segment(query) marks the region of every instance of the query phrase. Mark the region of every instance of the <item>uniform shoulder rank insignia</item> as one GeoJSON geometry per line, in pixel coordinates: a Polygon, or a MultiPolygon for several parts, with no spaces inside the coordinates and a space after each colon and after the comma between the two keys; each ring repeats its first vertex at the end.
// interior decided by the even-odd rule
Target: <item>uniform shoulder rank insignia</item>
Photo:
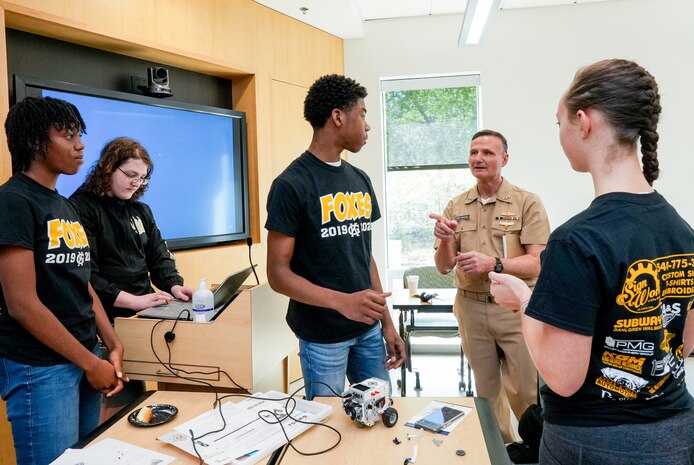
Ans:
{"type": "Polygon", "coordinates": [[[503,226],[510,226],[520,219],[517,214],[510,212],[502,213],[495,217],[495,220],[499,221],[499,224],[503,226]]]}

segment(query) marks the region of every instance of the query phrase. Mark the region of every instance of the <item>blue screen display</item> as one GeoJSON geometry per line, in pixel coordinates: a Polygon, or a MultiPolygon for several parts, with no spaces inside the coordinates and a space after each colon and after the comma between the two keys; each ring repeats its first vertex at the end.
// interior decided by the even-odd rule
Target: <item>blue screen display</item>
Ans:
{"type": "Polygon", "coordinates": [[[227,110],[194,111],[189,109],[135,102],[50,88],[40,88],[40,95],[58,98],[71,102],[79,109],[87,127],[87,133],[83,135],[85,163],[75,176],[62,175],[58,178],[57,191],[67,198],[82,184],[105,144],[116,137],[130,137],[141,143],[147,150],[154,164],[154,170],[147,190],[141,200],[150,206],[160,230],[172,249],[189,248],[248,237],[246,169],[245,146],[241,139],[240,113],[227,110]]]}

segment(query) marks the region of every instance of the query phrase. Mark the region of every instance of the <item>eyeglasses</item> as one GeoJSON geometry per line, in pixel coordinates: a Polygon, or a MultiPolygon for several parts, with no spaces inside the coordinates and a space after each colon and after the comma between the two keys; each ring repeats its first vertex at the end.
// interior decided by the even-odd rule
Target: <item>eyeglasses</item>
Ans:
{"type": "Polygon", "coordinates": [[[129,173],[124,171],[119,167],[117,169],[123,173],[128,179],[131,182],[135,182],[143,186],[147,185],[149,181],[149,177],[139,177],[138,174],[129,173]]]}

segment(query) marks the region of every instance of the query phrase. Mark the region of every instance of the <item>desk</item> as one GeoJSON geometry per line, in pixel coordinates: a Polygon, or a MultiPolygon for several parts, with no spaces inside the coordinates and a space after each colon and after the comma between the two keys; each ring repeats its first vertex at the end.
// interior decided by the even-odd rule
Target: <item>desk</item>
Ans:
{"type": "Polygon", "coordinates": [[[288,380],[282,380],[282,363],[297,345],[296,337],[287,325],[285,320],[288,298],[273,291],[266,282],[259,285],[243,288],[236,298],[210,323],[198,323],[191,321],[160,320],[136,317],[115,319],[115,330],[125,349],[123,364],[124,371],[130,379],[200,386],[199,380],[216,387],[237,388],[236,383],[248,389],[288,391],[288,380]],[[164,338],[167,331],[175,331],[175,339],[170,343],[164,338]],[[266,385],[261,382],[273,376],[279,380],[266,385]],[[171,362],[168,369],[161,361],[171,362]],[[178,374],[191,379],[185,379],[174,374],[178,374]]]}
{"type": "MultiPolygon", "coordinates": [[[[405,459],[412,456],[414,443],[407,440],[407,433],[413,434],[417,430],[405,426],[406,422],[427,405],[433,398],[395,398],[394,408],[398,409],[399,417],[397,424],[391,428],[386,428],[381,421],[370,427],[359,428],[343,411],[340,398],[316,398],[317,401],[331,404],[334,410],[327,420],[327,424],[336,428],[342,435],[340,445],[325,454],[314,456],[304,456],[285,446],[287,452],[276,462],[281,465],[307,465],[402,464],[405,459]],[[396,436],[402,443],[398,445],[392,441],[396,436]]],[[[415,463],[426,465],[452,463],[459,465],[511,465],[491,405],[487,399],[466,397],[434,399],[467,406],[473,409],[453,431],[450,435],[446,436],[425,431],[417,440],[418,450],[415,463]],[[465,449],[466,455],[462,457],[455,455],[458,449],[465,449]],[[439,447],[433,442],[435,438],[443,441],[439,447]]],[[[324,449],[335,443],[337,435],[326,428],[315,426],[294,440],[293,445],[303,452],[311,452],[324,449]]]]}
{"type": "MultiPolygon", "coordinates": [[[[411,456],[414,443],[407,440],[407,434],[416,431],[403,425],[434,398],[396,398],[394,406],[399,411],[399,420],[393,428],[386,428],[381,421],[370,427],[360,428],[342,411],[342,398],[316,398],[316,401],[333,405],[333,413],[327,417],[326,423],[340,431],[342,439],[339,445],[328,453],[315,456],[302,456],[290,448],[280,450],[258,463],[262,465],[323,465],[327,463],[338,465],[403,463],[404,459],[411,456]],[[399,446],[392,442],[394,437],[400,438],[402,442],[399,446]]],[[[177,426],[212,408],[213,394],[200,392],[148,391],[140,401],[123,410],[112,423],[104,425],[75,447],[84,447],[109,437],[175,457],[174,465],[191,465],[200,463],[197,458],[170,445],[157,441],[156,437],[172,430],[177,426]],[[180,411],[170,423],[148,428],[137,427],[127,422],[127,415],[136,408],[157,403],[174,404],[180,411]]],[[[416,463],[428,464],[451,463],[462,465],[511,465],[490,404],[485,398],[443,398],[438,400],[467,406],[473,409],[453,431],[448,437],[425,431],[418,440],[418,452],[416,463]],[[466,451],[465,457],[459,457],[454,454],[459,448],[466,451]],[[432,442],[433,438],[444,440],[439,447],[432,442]]],[[[314,451],[327,448],[336,441],[336,433],[319,426],[314,426],[294,440],[294,445],[302,451],[314,451]]]]}
{"type": "MultiPolygon", "coordinates": [[[[176,465],[199,465],[199,459],[171,445],[158,441],[156,437],[172,431],[177,426],[213,408],[215,398],[213,393],[174,391],[147,391],[140,399],[122,410],[116,415],[75,446],[75,448],[81,448],[98,442],[106,438],[112,438],[177,458],[172,463],[176,465]],[[139,407],[153,404],[170,404],[178,407],[178,414],[169,422],[161,425],[145,428],[132,425],[127,420],[127,416],[134,410],[139,407]]],[[[275,458],[277,453],[257,463],[261,465],[270,465],[275,458]]],[[[243,398],[231,398],[231,402],[238,402],[243,398]]]]}
{"type": "MultiPolygon", "coordinates": [[[[444,288],[440,289],[419,289],[418,292],[434,293],[439,294],[428,303],[424,303],[417,297],[410,296],[408,289],[403,289],[393,292],[392,308],[399,311],[399,332],[404,341],[409,336],[406,330],[406,320],[409,318],[411,322],[410,329],[422,331],[434,331],[445,329],[457,329],[457,323],[455,327],[423,325],[417,325],[414,318],[414,314],[439,313],[452,313],[453,306],[457,290],[456,288],[444,288]]],[[[469,364],[468,367],[468,380],[467,385],[464,381],[464,360],[461,348],[461,381],[458,388],[466,391],[467,396],[472,396],[471,378],[469,364]]],[[[407,364],[403,364],[401,368],[401,395],[406,397],[406,380],[407,364]]]]}

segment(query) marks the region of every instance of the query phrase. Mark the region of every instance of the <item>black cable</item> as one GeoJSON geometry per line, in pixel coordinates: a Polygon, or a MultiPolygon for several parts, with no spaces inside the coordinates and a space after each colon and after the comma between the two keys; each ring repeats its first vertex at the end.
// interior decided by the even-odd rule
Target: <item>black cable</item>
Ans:
{"type": "MultiPolygon", "coordinates": [[[[227,425],[222,409],[222,400],[228,397],[241,397],[262,400],[279,401],[286,400],[285,408],[286,416],[280,418],[274,411],[262,410],[258,412],[258,417],[263,421],[269,424],[278,424],[287,442],[287,446],[292,448],[299,454],[305,456],[311,456],[323,454],[337,447],[341,441],[341,433],[335,428],[324,423],[318,422],[305,421],[292,416],[297,404],[295,397],[297,393],[309,384],[321,384],[327,387],[335,396],[343,399],[350,397],[337,393],[328,384],[317,381],[305,384],[286,397],[272,398],[254,395],[247,389],[239,385],[226,371],[218,369],[209,372],[197,371],[189,371],[175,367],[171,360],[172,355],[170,345],[175,336],[174,330],[181,315],[190,311],[183,309],[169,332],[174,336],[170,339],[165,338],[168,356],[166,364],[157,353],[154,344],[154,333],[157,326],[166,321],[162,319],[157,321],[152,327],[150,334],[150,346],[153,354],[160,364],[175,377],[210,387],[215,397],[213,408],[217,408],[222,421],[221,428],[207,432],[196,437],[191,429],[189,432],[193,449],[199,460],[199,465],[204,465],[204,461],[196,446],[197,441],[211,434],[223,431],[227,425]],[[286,431],[282,421],[290,419],[298,423],[325,427],[335,432],[338,437],[334,444],[323,450],[312,452],[304,452],[296,448],[286,431]],[[199,374],[204,375],[223,374],[238,388],[246,392],[246,394],[228,394],[220,396],[214,385],[206,381],[198,379],[180,375],[179,371],[188,375],[199,374]],[[263,412],[275,418],[274,422],[262,416],[263,412]],[[292,405],[290,410],[290,402],[292,405]]],[[[286,447],[281,456],[280,460],[285,456],[286,447]]]]}
{"type": "MultiPolygon", "coordinates": [[[[263,411],[259,412],[259,417],[268,424],[279,424],[284,436],[287,441],[287,445],[300,455],[307,456],[312,456],[324,454],[338,446],[341,441],[341,433],[335,428],[327,424],[319,422],[306,421],[296,418],[291,415],[296,407],[296,401],[294,397],[300,390],[305,388],[306,384],[290,395],[285,406],[286,417],[280,419],[275,412],[265,411],[276,418],[276,422],[271,422],[261,416],[260,415],[263,411]],[[325,427],[335,432],[338,436],[337,441],[332,445],[326,449],[314,452],[304,452],[300,450],[293,444],[293,440],[289,438],[285,429],[282,423],[287,417],[299,423],[310,425],[316,425],[325,427]],[[290,401],[294,401],[294,405],[291,411],[288,409],[290,401]]],[[[338,394],[328,385],[325,383],[316,381],[308,384],[322,384],[328,388],[335,396],[343,399],[350,397],[338,394]]]]}
{"type": "MultiPolygon", "coordinates": [[[[150,338],[150,346],[153,354],[159,363],[170,372],[174,376],[189,381],[209,386],[214,389],[214,386],[203,380],[182,376],[177,372],[181,372],[187,375],[223,375],[227,377],[231,383],[239,389],[250,394],[250,391],[236,382],[226,371],[218,368],[211,371],[188,371],[182,368],[178,368],[171,360],[171,353],[170,344],[172,340],[165,339],[168,355],[168,363],[165,363],[157,353],[154,344],[154,333],[157,326],[167,320],[160,319],[156,322],[151,329],[150,338]]],[[[176,319],[171,331],[166,333],[172,333],[175,337],[174,329],[179,319],[176,319]]],[[[182,310],[179,317],[185,312],[189,310],[182,310]]]]}
{"type": "Polygon", "coordinates": [[[200,461],[198,465],[203,465],[204,461],[196,446],[195,441],[211,433],[222,431],[226,428],[226,421],[221,410],[221,403],[219,400],[219,394],[214,385],[203,380],[182,376],[177,372],[182,372],[188,375],[195,374],[211,375],[212,374],[224,375],[236,386],[240,389],[250,394],[249,390],[241,386],[224,370],[217,369],[210,372],[192,371],[188,371],[179,368],[175,368],[171,361],[171,355],[170,343],[174,340],[175,336],[174,330],[180,318],[184,313],[189,311],[184,308],[179,314],[171,330],[165,334],[165,339],[168,355],[168,364],[164,362],[157,353],[154,344],[154,333],[157,326],[166,321],[163,319],[158,320],[152,327],[150,334],[150,346],[153,354],[159,363],[174,376],[181,379],[207,386],[211,389],[215,397],[215,401],[213,406],[218,408],[223,425],[219,430],[209,432],[196,438],[193,434],[191,429],[190,433],[193,448],[200,461]]]}
{"type": "MultiPolygon", "coordinates": [[[[328,384],[317,381],[305,384],[286,397],[272,398],[268,398],[255,395],[250,396],[242,394],[227,394],[220,397],[220,401],[228,397],[243,397],[262,400],[279,401],[286,400],[285,408],[286,416],[281,419],[274,411],[266,410],[262,410],[257,413],[261,420],[269,424],[279,424],[288,446],[295,450],[299,454],[305,456],[311,456],[324,454],[338,446],[341,441],[341,433],[335,428],[325,423],[306,421],[293,417],[292,414],[296,408],[297,403],[295,397],[297,393],[308,385],[313,384],[321,384],[327,387],[336,397],[344,399],[352,396],[336,393],[328,384]],[[300,450],[293,444],[293,440],[289,438],[282,422],[288,419],[291,419],[298,423],[321,426],[329,429],[335,432],[338,437],[335,443],[329,447],[320,451],[310,452],[304,452],[300,450]],[[261,413],[266,413],[275,418],[274,422],[263,417],[261,413]],[[291,409],[288,406],[293,402],[291,409]]],[[[281,453],[283,458],[286,451],[281,453]]]]}
{"type": "Polygon", "coordinates": [[[246,241],[248,246],[248,250],[249,262],[256,280],[257,285],[259,285],[260,284],[258,276],[255,269],[256,265],[253,264],[252,260],[251,251],[251,247],[253,243],[253,239],[249,236],[246,241]]]}

